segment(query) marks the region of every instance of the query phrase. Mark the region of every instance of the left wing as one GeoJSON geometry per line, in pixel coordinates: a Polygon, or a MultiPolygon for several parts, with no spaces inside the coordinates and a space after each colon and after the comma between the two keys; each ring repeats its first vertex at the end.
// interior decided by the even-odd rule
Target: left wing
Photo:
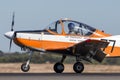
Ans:
{"type": "Polygon", "coordinates": [[[104,59],[106,55],[103,50],[105,48],[108,46],[109,42],[101,41],[103,40],[97,40],[89,39],[87,40],[86,40],[82,42],[78,43],[71,47],[72,53],[76,55],[79,55],[83,57],[83,59],[90,60],[88,59],[92,58],[98,61],[99,62],[100,62],[104,59]]]}

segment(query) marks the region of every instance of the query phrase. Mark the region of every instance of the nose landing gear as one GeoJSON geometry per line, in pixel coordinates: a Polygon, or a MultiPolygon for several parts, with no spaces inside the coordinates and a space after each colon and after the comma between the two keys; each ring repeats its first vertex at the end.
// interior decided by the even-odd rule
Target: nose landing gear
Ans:
{"type": "Polygon", "coordinates": [[[30,68],[30,65],[29,65],[32,57],[33,51],[28,52],[30,53],[29,56],[30,54],[28,61],[27,62],[22,64],[21,66],[21,70],[24,72],[28,72],[30,68]]]}
{"type": "Polygon", "coordinates": [[[21,70],[24,72],[28,72],[30,68],[30,66],[25,63],[24,62],[21,66],[21,70]]]}

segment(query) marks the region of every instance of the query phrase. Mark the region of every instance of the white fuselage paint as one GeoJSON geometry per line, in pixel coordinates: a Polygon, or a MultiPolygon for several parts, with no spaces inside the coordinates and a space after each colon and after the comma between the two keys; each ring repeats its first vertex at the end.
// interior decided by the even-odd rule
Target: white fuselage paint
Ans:
{"type": "Polygon", "coordinates": [[[67,42],[76,43],[89,39],[89,37],[85,37],[75,36],[66,35],[68,36],[58,35],[51,35],[43,34],[39,34],[25,33],[17,33],[17,36],[15,37],[25,39],[38,40],[45,40],[50,41],[63,42],[67,42]]]}
{"type": "Polygon", "coordinates": [[[109,42],[110,42],[109,46],[113,46],[113,42],[111,40],[115,41],[115,46],[120,47],[120,35],[113,36],[101,38],[97,38],[83,37],[79,36],[65,35],[67,36],[63,35],[56,35],[42,34],[27,33],[17,33],[17,36],[15,37],[19,38],[33,40],[44,40],[51,41],[62,42],[66,42],[70,43],[68,42],[73,43],[78,43],[84,41],[88,39],[94,39],[99,40],[104,39],[109,42]]]}

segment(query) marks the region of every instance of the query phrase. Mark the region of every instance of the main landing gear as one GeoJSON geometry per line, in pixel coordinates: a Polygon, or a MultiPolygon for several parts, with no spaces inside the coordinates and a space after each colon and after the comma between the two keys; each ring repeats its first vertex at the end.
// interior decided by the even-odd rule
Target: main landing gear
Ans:
{"type": "Polygon", "coordinates": [[[64,67],[63,63],[66,57],[67,56],[63,55],[61,61],[56,63],[54,66],[54,71],[57,73],[62,73],[64,71],[64,67]]]}
{"type": "Polygon", "coordinates": [[[84,69],[84,67],[83,63],[79,62],[76,62],[73,66],[73,70],[77,73],[82,73],[84,69]]]}
{"type": "Polygon", "coordinates": [[[29,65],[32,57],[33,51],[28,52],[30,53],[29,56],[29,58],[27,62],[22,64],[21,66],[21,70],[24,72],[28,72],[30,68],[30,65],[29,65]]]}
{"type": "MultiPolygon", "coordinates": [[[[82,73],[84,69],[84,66],[82,62],[80,62],[80,56],[76,56],[76,62],[73,66],[73,70],[77,73],[82,73]]],[[[66,57],[64,54],[61,61],[56,63],[54,66],[54,71],[57,73],[62,73],[64,71],[64,67],[63,63],[66,57]]]]}
{"type": "Polygon", "coordinates": [[[82,73],[84,69],[84,66],[82,62],[80,62],[81,60],[80,56],[78,54],[76,57],[76,62],[73,66],[73,70],[77,73],[82,73]]]}

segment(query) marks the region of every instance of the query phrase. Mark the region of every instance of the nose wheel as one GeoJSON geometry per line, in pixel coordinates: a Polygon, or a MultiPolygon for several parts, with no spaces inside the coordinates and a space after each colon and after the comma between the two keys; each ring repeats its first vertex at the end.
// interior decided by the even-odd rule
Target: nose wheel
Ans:
{"type": "Polygon", "coordinates": [[[73,66],[73,70],[77,73],[82,73],[84,69],[84,67],[83,63],[79,62],[76,62],[73,66]]]}
{"type": "Polygon", "coordinates": [[[25,63],[24,62],[21,66],[21,70],[24,72],[28,72],[30,68],[30,66],[25,63]]]}

